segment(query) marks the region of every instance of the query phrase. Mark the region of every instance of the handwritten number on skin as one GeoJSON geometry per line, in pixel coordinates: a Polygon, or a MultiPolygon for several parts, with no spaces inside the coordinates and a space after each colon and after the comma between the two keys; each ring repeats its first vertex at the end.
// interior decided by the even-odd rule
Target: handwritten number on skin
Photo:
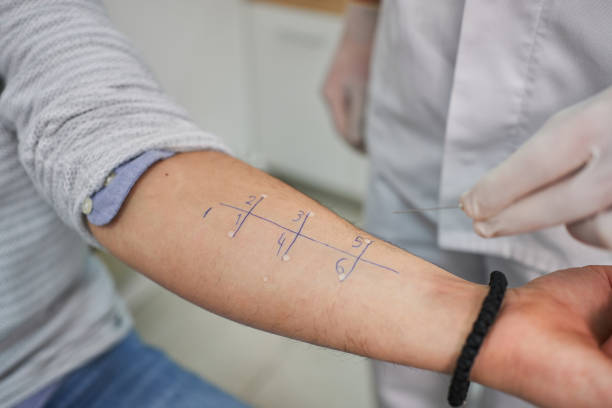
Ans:
{"type": "Polygon", "coordinates": [[[297,213],[297,218],[291,220],[294,222],[298,222],[302,220],[302,218],[305,214],[305,212],[301,210],[297,213]]]}
{"type": "Polygon", "coordinates": [[[283,232],[280,236],[277,242],[279,245],[279,247],[277,251],[277,257],[280,253],[280,251],[286,239],[285,234],[285,232],[283,232]]]}
{"type": "MultiPolygon", "coordinates": [[[[336,247],[324,241],[302,234],[302,230],[305,224],[314,214],[303,210],[296,211],[294,218],[289,218],[294,223],[298,223],[299,229],[295,226],[291,227],[284,226],[273,220],[264,217],[255,213],[254,210],[266,196],[263,194],[258,197],[250,194],[244,203],[251,206],[248,210],[244,208],[221,202],[221,206],[233,209],[241,213],[236,215],[236,227],[235,231],[230,231],[227,235],[233,238],[243,225],[248,218],[256,218],[262,221],[283,229],[277,239],[277,256],[281,256],[281,252],[285,247],[288,234],[291,239],[281,258],[286,261],[290,259],[288,253],[295,242],[299,237],[303,237],[308,240],[317,244],[346,255],[335,262],[335,267],[338,279],[341,282],[345,281],[352,273],[356,268],[360,262],[365,262],[375,267],[399,274],[399,271],[382,264],[374,262],[363,257],[369,246],[375,243],[363,236],[355,236],[351,242],[351,249],[358,249],[358,251],[347,251],[336,247]],[[360,252],[358,255],[350,252],[360,252]]],[[[210,207],[202,214],[202,218],[206,218],[210,211],[215,208],[210,207]]]]}
{"type": "Polygon", "coordinates": [[[344,261],[348,259],[347,258],[343,258],[345,257],[338,259],[335,266],[336,267],[336,271],[340,278],[343,279],[345,275],[345,270],[343,266],[340,264],[344,261]]]}
{"type": "Polygon", "coordinates": [[[357,236],[354,240],[354,241],[352,245],[353,248],[357,248],[361,247],[361,246],[364,242],[364,238],[361,236],[357,236]]]}

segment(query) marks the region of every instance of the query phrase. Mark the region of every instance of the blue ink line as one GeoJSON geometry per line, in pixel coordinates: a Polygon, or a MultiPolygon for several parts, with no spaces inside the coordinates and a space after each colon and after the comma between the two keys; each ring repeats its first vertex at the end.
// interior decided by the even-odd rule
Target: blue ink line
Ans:
{"type": "Polygon", "coordinates": [[[387,270],[393,272],[397,274],[400,272],[394,269],[377,263],[369,260],[365,258],[361,258],[361,261],[387,270]]]}
{"type": "Polygon", "coordinates": [[[302,237],[311,241],[327,247],[331,249],[335,250],[341,253],[354,258],[357,256],[347,251],[333,246],[324,242],[320,241],[316,239],[303,234],[302,233],[302,237]]]}
{"type": "Polygon", "coordinates": [[[346,280],[351,274],[354,270],[357,264],[360,260],[361,258],[368,248],[373,242],[374,241],[371,241],[367,243],[365,247],[359,255],[355,260],[350,270],[345,276],[343,280],[346,280]]]}
{"type": "MultiPolygon", "coordinates": [[[[311,241],[334,250],[343,254],[351,257],[356,259],[357,256],[347,251],[324,242],[318,240],[314,238],[304,234],[300,234],[300,236],[311,241]]],[[[294,234],[297,234],[297,231],[286,227],[274,221],[256,214],[252,212],[250,215],[259,219],[274,225],[281,229],[294,234]]],[[[369,260],[365,258],[359,259],[363,262],[376,266],[394,273],[399,274],[399,271],[381,264],[369,260]]],[[[228,204],[224,203],[220,203],[221,206],[227,207],[239,211],[246,213],[250,211],[228,204]]]]}
{"type": "Polygon", "coordinates": [[[255,208],[264,198],[263,195],[248,211],[237,228],[234,232],[232,238],[234,238],[237,234],[243,225],[246,220],[255,208]]]}
{"type": "MultiPolygon", "coordinates": [[[[307,235],[301,233],[301,237],[302,237],[311,241],[327,247],[354,258],[357,256],[349,252],[326,243],[318,240],[307,235]]],[[[253,213],[250,215],[269,223],[270,223],[288,232],[295,234],[297,234],[297,231],[286,227],[274,221],[253,213]]],[[[231,205],[223,203],[220,203],[220,205],[237,210],[243,212],[247,212],[247,210],[231,205]]]]}
{"type": "Polygon", "coordinates": [[[280,254],[280,250],[281,250],[283,245],[285,241],[285,239],[282,240],[282,243],[281,241],[282,237],[283,239],[285,235],[284,231],[279,238],[277,242],[278,245],[279,243],[279,248],[278,248],[276,256],[278,256],[280,254]]]}
{"type": "Polygon", "coordinates": [[[204,213],[202,217],[203,218],[205,218],[212,209],[212,207],[209,207],[204,213]]]}
{"type": "MultiPolygon", "coordinates": [[[[284,230],[292,233],[296,233],[297,232],[289,228],[285,227],[278,223],[264,217],[258,215],[252,212],[251,216],[253,216],[267,222],[272,224],[284,230]]],[[[220,205],[237,210],[243,212],[248,212],[248,210],[245,210],[241,208],[231,205],[223,203],[220,203],[220,205]]]]}
{"type": "Polygon", "coordinates": [[[299,229],[295,235],[292,241],[288,247],[283,255],[283,257],[287,255],[299,236],[301,236],[301,232],[304,226],[310,215],[310,212],[308,212],[305,217],[299,229]]]}

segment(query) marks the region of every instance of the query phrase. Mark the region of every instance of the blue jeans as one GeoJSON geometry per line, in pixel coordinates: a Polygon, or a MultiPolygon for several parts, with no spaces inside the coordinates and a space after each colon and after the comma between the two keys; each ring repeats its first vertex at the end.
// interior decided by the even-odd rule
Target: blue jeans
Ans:
{"type": "Polygon", "coordinates": [[[158,407],[195,408],[211,407],[220,408],[243,408],[247,406],[193,374],[180,367],[161,352],[141,342],[137,334],[132,331],[125,339],[111,349],[84,366],[71,373],[64,378],[45,406],[47,408],[74,408],[78,407],[99,408],[143,407],[152,408],[158,407]]]}

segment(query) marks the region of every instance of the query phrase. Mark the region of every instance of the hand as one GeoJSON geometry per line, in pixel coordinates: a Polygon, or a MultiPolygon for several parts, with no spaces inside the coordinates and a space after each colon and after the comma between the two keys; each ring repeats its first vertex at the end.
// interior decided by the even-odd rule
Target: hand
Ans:
{"type": "Polygon", "coordinates": [[[612,407],[612,266],[592,266],[556,272],[534,280],[522,287],[509,290],[497,320],[492,327],[474,364],[472,375],[476,381],[518,396],[543,407],[567,408],[594,407],[612,407]]]}
{"type": "Polygon", "coordinates": [[[364,119],[367,83],[368,83],[370,60],[377,18],[377,8],[365,5],[351,4],[348,8],[345,26],[345,32],[334,58],[323,89],[324,96],[333,119],[336,130],[348,143],[359,150],[364,151],[364,119]]]}
{"type": "Polygon", "coordinates": [[[474,228],[477,233],[485,237],[522,233],[557,225],[566,224],[570,233],[576,238],[589,244],[612,249],[612,87],[603,92],[554,116],[529,140],[519,150],[480,180],[475,187],[461,198],[464,211],[475,220],[474,228]]]}

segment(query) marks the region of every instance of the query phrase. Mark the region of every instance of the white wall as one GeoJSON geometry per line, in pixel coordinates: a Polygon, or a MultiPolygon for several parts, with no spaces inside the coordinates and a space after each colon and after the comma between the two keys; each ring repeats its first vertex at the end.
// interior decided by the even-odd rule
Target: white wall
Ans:
{"type": "Polygon", "coordinates": [[[361,199],[365,190],[367,164],[365,159],[346,145],[335,135],[320,95],[320,88],[342,27],[341,16],[241,0],[104,0],[114,21],[142,54],[168,92],[188,109],[195,121],[203,128],[224,138],[239,157],[283,176],[304,181],[314,186],[355,199],[361,199]]]}
{"type": "Polygon", "coordinates": [[[244,71],[248,68],[247,55],[244,48],[245,4],[244,0],[104,0],[111,17],[141,53],[164,87],[180,104],[187,108],[194,119],[202,128],[222,136],[241,158],[250,147],[251,140],[247,78],[244,71]]]}
{"type": "Polygon", "coordinates": [[[330,119],[320,94],[321,88],[342,28],[342,18],[329,14],[309,12],[299,9],[259,4],[251,9],[253,72],[253,104],[255,124],[269,167],[276,172],[303,179],[316,186],[356,199],[361,199],[364,193],[366,176],[366,159],[354,151],[336,135],[332,128],[330,119]]]}

